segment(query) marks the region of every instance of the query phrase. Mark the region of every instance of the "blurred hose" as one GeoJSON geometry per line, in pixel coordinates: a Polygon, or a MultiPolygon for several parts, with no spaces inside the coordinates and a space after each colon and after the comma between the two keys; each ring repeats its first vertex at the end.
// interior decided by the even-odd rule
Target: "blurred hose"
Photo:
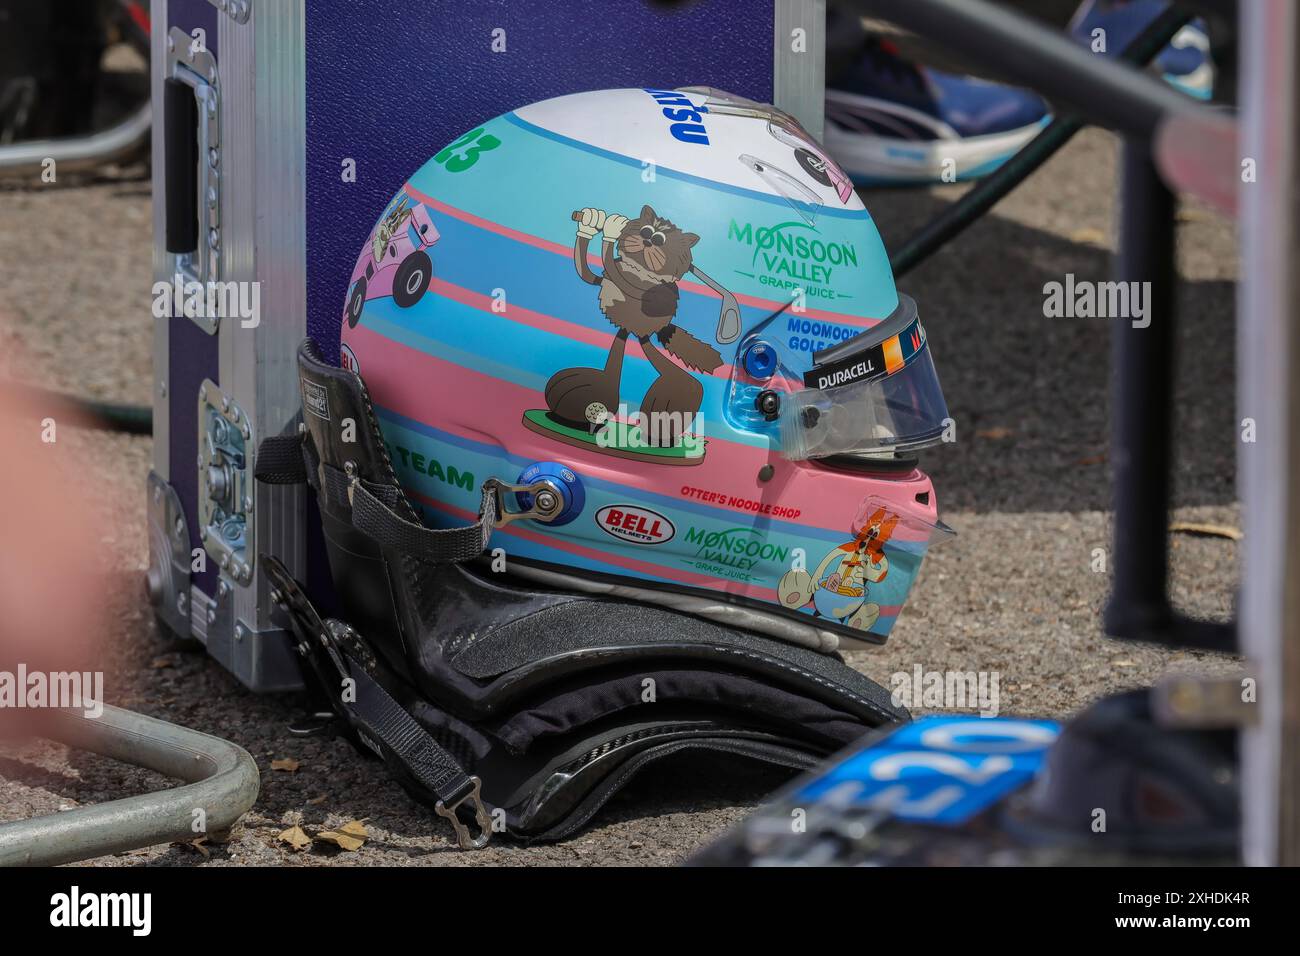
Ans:
{"type": "Polygon", "coordinates": [[[60,173],[96,169],[108,163],[126,161],[146,153],[151,129],[152,105],[147,101],[111,129],[86,135],[55,139],[31,140],[0,146],[0,176],[29,176],[40,173],[47,161],[52,160],[60,173]]]}
{"type": "Polygon", "coordinates": [[[63,393],[11,381],[0,383],[0,388],[21,392],[25,398],[55,419],[64,418],[71,426],[139,435],[152,435],[152,409],[148,406],[106,402],[63,393]]]}

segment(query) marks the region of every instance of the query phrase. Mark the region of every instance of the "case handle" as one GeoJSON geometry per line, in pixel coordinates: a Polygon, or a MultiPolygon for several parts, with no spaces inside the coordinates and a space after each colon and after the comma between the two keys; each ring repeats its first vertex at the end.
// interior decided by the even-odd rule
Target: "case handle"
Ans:
{"type": "Polygon", "coordinates": [[[165,142],[165,239],[167,253],[182,254],[194,252],[199,244],[198,213],[198,113],[194,87],[175,77],[164,80],[165,142]]]}

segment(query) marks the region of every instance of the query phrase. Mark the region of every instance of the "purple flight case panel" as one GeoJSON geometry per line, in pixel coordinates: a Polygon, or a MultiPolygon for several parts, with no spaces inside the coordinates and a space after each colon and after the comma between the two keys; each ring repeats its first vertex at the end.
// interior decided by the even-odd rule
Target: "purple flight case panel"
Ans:
{"type": "Polygon", "coordinates": [[[337,362],[341,316],[349,275],[378,215],[409,176],[442,147],[481,122],[532,102],[589,89],[646,86],[710,85],[765,102],[773,98],[773,0],[705,0],[668,6],[640,0],[580,0],[558,4],[533,4],[507,0],[449,3],[312,1],[307,10],[306,117],[308,331],[328,357],[337,362]],[[356,159],[357,182],[345,183],[340,174],[343,157],[356,159]],[[504,30],[505,52],[492,52],[494,30],[504,30]]]}

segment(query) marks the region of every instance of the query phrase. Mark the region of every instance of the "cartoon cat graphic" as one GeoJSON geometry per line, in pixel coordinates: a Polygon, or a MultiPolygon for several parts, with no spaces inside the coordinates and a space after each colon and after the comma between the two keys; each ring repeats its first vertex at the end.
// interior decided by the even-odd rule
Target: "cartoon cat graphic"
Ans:
{"type": "Polygon", "coordinates": [[[588,207],[572,215],[578,226],[573,251],[574,266],[582,280],[599,287],[599,309],[618,330],[603,368],[573,367],[556,372],[546,384],[545,399],[552,418],[570,427],[587,428],[605,420],[619,406],[623,361],[628,337],[634,335],[658,376],[644,395],[640,410],[649,420],[663,423],[645,431],[649,444],[674,445],[684,428],[700,410],[704,386],[685,369],[712,372],[723,363],[719,351],[674,324],[679,298],[678,282],[692,269],[691,249],[700,237],[684,231],[646,205],[636,219],[588,207]],[[602,232],[602,275],[597,275],[588,264],[589,242],[602,232]],[[686,369],[670,360],[668,354],[679,360],[686,369]],[[656,338],[664,353],[652,343],[656,338]]]}

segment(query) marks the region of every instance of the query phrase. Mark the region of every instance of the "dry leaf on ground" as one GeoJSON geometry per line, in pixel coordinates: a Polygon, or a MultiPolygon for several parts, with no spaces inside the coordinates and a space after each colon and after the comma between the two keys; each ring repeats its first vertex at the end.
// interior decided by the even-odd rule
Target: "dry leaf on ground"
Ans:
{"type": "Polygon", "coordinates": [[[346,851],[354,851],[360,848],[365,843],[368,833],[364,824],[358,820],[352,820],[335,830],[324,831],[316,835],[315,840],[331,843],[346,851]]]}
{"type": "Polygon", "coordinates": [[[298,851],[304,850],[311,845],[312,841],[300,825],[295,825],[279,833],[277,839],[281,842],[288,844],[293,850],[298,851]]]}

